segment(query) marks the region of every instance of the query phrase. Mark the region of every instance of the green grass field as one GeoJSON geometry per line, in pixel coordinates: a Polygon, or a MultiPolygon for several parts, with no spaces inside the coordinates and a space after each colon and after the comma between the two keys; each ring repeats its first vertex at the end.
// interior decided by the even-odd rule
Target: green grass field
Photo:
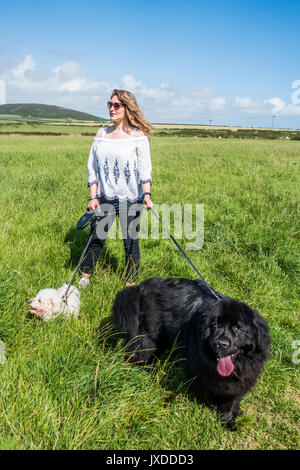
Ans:
{"type": "MultiPolygon", "coordinates": [[[[299,163],[300,143],[296,141],[247,140],[182,137],[153,137],[152,144],[153,178],[152,194],[155,203],[205,204],[205,240],[202,250],[189,252],[190,257],[210,284],[218,291],[244,301],[261,312],[270,325],[272,337],[271,356],[255,388],[242,401],[243,415],[237,420],[238,430],[234,433],[222,428],[215,413],[206,407],[198,404],[188,391],[188,383],[176,358],[167,354],[152,368],[140,368],[127,364],[123,340],[110,327],[110,311],[115,294],[123,287],[123,241],[108,240],[90,286],[82,292],[79,320],[59,318],[52,322],[42,322],[28,314],[28,300],[44,287],[59,287],[70,280],[89,233],[76,231],[75,224],[87,206],[87,160],[92,138],[81,136],[0,136],[1,257],[0,262],[0,338],[6,345],[5,363],[0,364],[0,449],[294,449],[299,448],[299,365],[292,362],[293,344],[299,337],[299,163]]],[[[194,273],[171,241],[162,240],[141,240],[141,280],[155,276],[173,276],[195,278],[194,273]]]]}

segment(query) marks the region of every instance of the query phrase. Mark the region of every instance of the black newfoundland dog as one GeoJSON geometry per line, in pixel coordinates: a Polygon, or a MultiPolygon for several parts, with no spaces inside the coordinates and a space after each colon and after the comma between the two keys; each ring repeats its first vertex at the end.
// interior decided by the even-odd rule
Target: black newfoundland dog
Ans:
{"type": "Polygon", "coordinates": [[[183,358],[188,374],[195,378],[192,384],[192,389],[199,400],[214,407],[221,416],[221,422],[231,429],[235,431],[235,418],[240,415],[239,401],[254,385],[268,356],[270,338],[268,326],[260,314],[242,302],[219,294],[220,302],[213,297],[205,285],[201,281],[176,278],[154,278],[141,282],[138,286],[128,287],[118,293],[113,304],[113,322],[117,330],[129,333],[130,362],[144,364],[150,361],[164,349],[173,345],[176,339],[180,345],[179,352],[183,358]]]}

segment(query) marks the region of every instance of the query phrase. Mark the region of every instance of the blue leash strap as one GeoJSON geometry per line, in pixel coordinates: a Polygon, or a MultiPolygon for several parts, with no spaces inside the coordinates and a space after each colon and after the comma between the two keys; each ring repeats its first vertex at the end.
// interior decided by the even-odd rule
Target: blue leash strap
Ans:
{"type": "MultiPolygon", "coordinates": [[[[66,302],[68,295],[68,293],[73,283],[77,273],[81,265],[86,254],[93,237],[94,233],[96,229],[96,222],[93,228],[89,238],[86,246],[81,256],[72,278],[68,285],[68,286],[65,293],[62,298],[63,301],[66,302]]],[[[114,213],[105,212],[104,214],[99,214],[99,218],[108,216],[109,215],[115,215],[115,211],[114,213]]]]}
{"type": "MultiPolygon", "coordinates": [[[[209,291],[210,294],[220,302],[222,300],[221,299],[216,293],[208,284],[204,278],[199,271],[185,252],[182,248],[170,233],[168,232],[169,235],[174,243],[194,270],[200,278],[205,284],[205,286],[209,291]]],[[[153,209],[151,207],[151,210],[153,214],[157,219],[158,220],[160,225],[162,226],[162,222],[160,221],[159,217],[153,209]]]]}
{"type": "Polygon", "coordinates": [[[72,278],[70,282],[69,283],[64,295],[63,295],[62,299],[65,303],[67,301],[68,293],[73,283],[77,273],[87,252],[89,246],[92,240],[96,227],[97,226],[95,226],[91,233],[86,246],[85,247],[79,261],[72,278]]]}

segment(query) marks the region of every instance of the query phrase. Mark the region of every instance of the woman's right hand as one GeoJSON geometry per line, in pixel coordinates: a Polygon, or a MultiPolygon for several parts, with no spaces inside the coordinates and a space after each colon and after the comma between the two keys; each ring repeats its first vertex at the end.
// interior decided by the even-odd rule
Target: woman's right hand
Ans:
{"type": "Polygon", "coordinates": [[[88,205],[88,209],[91,211],[93,211],[97,209],[98,208],[100,208],[100,204],[98,199],[91,199],[93,200],[89,200],[88,205]]]}

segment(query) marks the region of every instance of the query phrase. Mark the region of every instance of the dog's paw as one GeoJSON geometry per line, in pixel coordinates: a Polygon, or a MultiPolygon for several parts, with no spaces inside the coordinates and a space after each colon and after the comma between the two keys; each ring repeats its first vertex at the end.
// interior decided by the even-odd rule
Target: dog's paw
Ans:
{"type": "Polygon", "coordinates": [[[221,424],[225,427],[231,431],[237,431],[235,419],[232,415],[231,413],[225,412],[220,418],[221,424]]]}

